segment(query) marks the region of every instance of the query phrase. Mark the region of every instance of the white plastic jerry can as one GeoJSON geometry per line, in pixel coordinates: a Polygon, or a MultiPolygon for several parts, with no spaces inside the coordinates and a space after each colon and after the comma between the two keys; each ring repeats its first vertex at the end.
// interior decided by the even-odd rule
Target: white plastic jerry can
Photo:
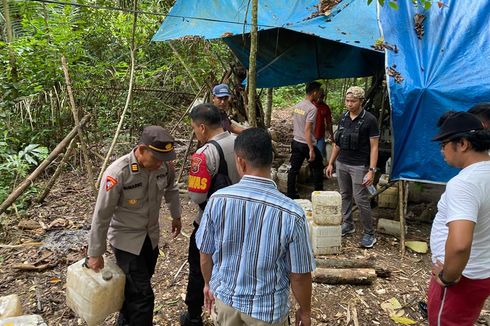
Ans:
{"type": "Polygon", "coordinates": [[[309,224],[311,228],[312,246],[313,252],[315,256],[320,255],[326,255],[339,253],[341,249],[341,225],[318,225],[314,223],[309,224]]]}
{"type": "Polygon", "coordinates": [[[22,307],[19,298],[17,294],[14,294],[6,296],[0,297],[0,319],[11,317],[19,316],[23,314],[22,309],[22,307]]]}
{"type": "Polygon", "coordinates": [[[104,269],[97,273],[91,269],[84,266],[85,258],[68,267],[67,275],[66,294],[67,305],[86,322],[89,326],[96,325],[103,321],[109,314],[119,311],[121,309],[124,299],[125,274],[115,263],[108,259],[104,259],[104,269]]]}
{"type": "Polygon", "coordinates": [[[4,319],[0,319],[0,326],[48,326],[40,315],[22,315],[24,316],[9,317],[4,319]]]}
{"type": "Polygon", "coordinates": [[[339,192],[335,191],[315,191],[312,193],[313,219],[317,225],[340,225],[342,221],[341,206],[341,196],[339,192]]]}

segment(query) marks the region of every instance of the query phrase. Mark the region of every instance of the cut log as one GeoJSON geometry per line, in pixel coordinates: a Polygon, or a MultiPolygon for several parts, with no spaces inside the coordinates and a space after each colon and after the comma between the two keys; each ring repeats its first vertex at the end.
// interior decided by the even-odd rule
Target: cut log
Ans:
{"type": "Polygon", "coordinates": [[[342,259],[332,258],[320,259],[316,259],[316,264],[317,268],[375,268],[375,259],[372,257],[365,259],[342,259]]]}
{"type": "Polygon", "coordinates": [[[368,285],[372,284],[377,277],[375,270],[371,268],[361,268],[345,269],[323,268],[318,268],[312,273],[313,281],[317,283],[334,284],[341,284],[364,285],[368,285]]]}
{"type": "MultiPolygon", "coordinates": [[[[400,236],[400,229],[401,231],[400,221],[397,221],[380,218],[378,221],[377,230],[381,233],[382,233],[394,236],[399,238],[400,236]]],[[[405,234],[406,232],[406,227],[405,229],[405,234]]]]}

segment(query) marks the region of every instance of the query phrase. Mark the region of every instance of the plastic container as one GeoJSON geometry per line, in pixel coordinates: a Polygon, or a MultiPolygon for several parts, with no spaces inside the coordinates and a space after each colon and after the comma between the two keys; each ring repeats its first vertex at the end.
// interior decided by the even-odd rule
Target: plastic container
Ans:
{"type": "Polygon", "coordinates": [[[40,315],[25,315],[23,316],[11,317],[3,319],[0,319],[0,326],[47,326],[47,324],[40,315]]]}
{"type": "Polygon", "coordinates": [[[82,318],[86,321],[89,326],[96,325],[103,321],[109,314],[119,311],[124,300],[124,294],[125,276],[122,270],[113,262],[108,259],[104,259],[104,269],[97,273],[90,269],[83,266],[85,259],[75,263],[68,267],[67,275],[66,294],[67,305],[82,318]]]}
{"type": "Polygon", "coordinates": [[[313,208],[312,203],[310,200],[306,199],[295,199],[294,201],[299,204],[302,208],[304,212],[306,217],[308,220],[312,220],[313,218],[313,208]]]}
{"type": "Polygon", "coordinates": [[[385,174],[389,174],[390,176],[391,172],[391,157],[389,158],[388,159],[385,164],[385,174]]]}
{"type": "Polygon", "coordinates": [[[330,226],[318,225],[314,223],[311,223],[312,230],[311,231],[312,247],[314,255],[320,255],[335,254],[340,252],[341,246],[341,225],[330,226]]]}
{"type": "Polygon", "coordinates": [[[385,185],[389,183],[389,174],[382,174],[379,179],[378,181],[378,185],[381,186],[385,185]]]}
{"type": "Polygon", "coordinates": [[[384,192],[383,192],[378,195],[378,207],[383,208],[391,208],[393,209],[397,207],[398,203],[398,187],[394,186],[387,188],[384,192]]]}
{"type": "Polygon", "coordinates": [[[314,191],[312,194],[313,218],[315,223],[318,225],[340,225],[342,221],[341,206],[341,196],[339,192],[333,191],[314,191]]]}
{"type": "Polygon", "coordinates": [[[287,187],[288,173],[290,168],[290,164],[288,163],[284,163],[278,168],[277,173],[277,186],[279,191],[285,193],[287,193],[287,187]]]}
{"type": "Polygon", "coordinates": [[[19,298],[17,294],[13,294],[6,296],[0,297],[0,319],[6,318],[9,317],[21,316],[23,314],[22,310],[22,306],[19,298]]]}

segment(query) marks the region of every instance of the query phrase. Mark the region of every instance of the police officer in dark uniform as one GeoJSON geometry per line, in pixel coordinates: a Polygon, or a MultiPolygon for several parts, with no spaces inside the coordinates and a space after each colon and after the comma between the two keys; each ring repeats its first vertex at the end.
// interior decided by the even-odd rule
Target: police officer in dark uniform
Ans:
{"type": "Polygon", "coordinates": [[[159,215],[162,198],[166,199],[172,218],[171,232],[175,238],[181,231],[181,212],[178,188],[175,181],[175,171],[171,161],[175,159],[174,140],[166,130],[158,125],[144,128],[139,144],[128,154],[118,159],[109,166],[103,175],[93,216],[89,240],[87,265],[97,272],[104,267],[103,255],[106,250],[107,238],[113,248],[117,264],[126,273],[125,299],[118,320],[118,325],[144,326],[153,324],[154,295],[151,285],[151,278],[154,272],[158,255],[159,227],[159,215]]]}

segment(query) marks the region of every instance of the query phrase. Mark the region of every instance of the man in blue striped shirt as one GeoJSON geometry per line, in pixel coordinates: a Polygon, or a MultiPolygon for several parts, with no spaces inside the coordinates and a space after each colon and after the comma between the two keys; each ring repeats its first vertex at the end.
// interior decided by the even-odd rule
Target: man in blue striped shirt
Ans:
{"type": "Polygon", "coordinates": [[[289,285],[300,307],[296,313],[296,325],[307,326],[311,324],[311,295],[312,285],[311,272],[316,268],[310,244],[306,219],[302,209],[299,205],[279,192],[270,177],[272,161],[272,146],[270,137],[266,131],[258,128],[251,128],[242,132],[235,141],[236,168],[242,177],[241,182],[218,191],[212,195],[205,209],[196,237],[196,242],[201,254],[201,267],[205,283],[204,293],[206,309],[213,309],[213,317],[218,325],[288,325],[289,303],[289,285]]]}

